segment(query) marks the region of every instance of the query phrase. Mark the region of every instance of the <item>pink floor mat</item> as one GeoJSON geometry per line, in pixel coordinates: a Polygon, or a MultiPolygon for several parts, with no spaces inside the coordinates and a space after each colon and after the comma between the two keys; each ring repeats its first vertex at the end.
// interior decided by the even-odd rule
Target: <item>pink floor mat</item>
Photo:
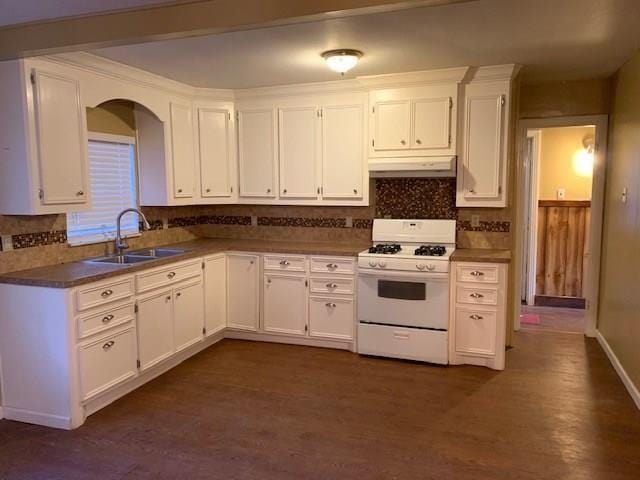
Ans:
{"type": "Polygon", "coordinates": [[[540,325],[541,321],[540,316],[536,314],[527,313],[525,314],[521,314],[520,316],[520,320],[521,324],[540,325]]]}

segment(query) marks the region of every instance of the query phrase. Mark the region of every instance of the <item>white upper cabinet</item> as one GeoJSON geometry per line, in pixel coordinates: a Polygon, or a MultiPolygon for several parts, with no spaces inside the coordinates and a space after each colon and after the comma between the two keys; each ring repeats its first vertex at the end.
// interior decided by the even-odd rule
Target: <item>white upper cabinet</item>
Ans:
{"type": "Polygon", "coordinates": [[[234,192],[232,176],[235,172],[234,163],[235,159],[234,150],[234,138],[232,132],[231,110],[225,108],[197,107],[197,129],[199,154],[201,195],[204,199],[215,198],[230,198],[234,192]]]}
{"type": "Polygon", "coordinates": [[[299,107],[285,107],[278,110],[279,155],[280,177],[279,181],[280,187],[280,196],[284,198],[317,198],[319,193],[319,187],[317,178],[319,133],[319,111],[317,106],[303,106],[299,107]]]}
{"type": "Polygon", "coordinates": [[[417,87],[409,87],[380,90],[375,90],[370,93],[370,124],[374,127],[370,129],[369,158],[393,157],[444,156],[455,156],[456,113],[458,93],[458,82],[417,87]]]}
{"type": "Polygon", "coordinates": [[[510,99],[510,80],[495,82],[473,82],[466,86],[462,132],[463,141],[458,165],[457,188],[457,206],[498,207],[505,207],[507,202],[507,178],[508,134],[510,99]]]}
{"type": "Polygon", "coordinates": [[[11,214],[26,214],[62,213],[82,210],[89,207],[90,199],[88,175],[86,114],[81,102],[79,81],[56,67],[48,68],[23,60],[2,63],[0,67],[0,82],[3,86],[0,95],[0,213],[11,214]]]}
{"type": "Polygon", "coordinates": [[[195,194],[195,160],[192,111],[190,105],[181,103],[171,102],[170,106],[171,126],[172,162],[173,168],[173,193],[175,198],[192,198],[195,194]]]}
{"type": "Polygon", "coordinates": [[[365,106],[361,103],[348,105],[327,105],[322,107],[322,195],[324,199],[336,199],[363,198],[365,194],[363,187],[367,175],[366,166],[366,159],[364,153],[365,133],[365,106]]]}
{"type": "Polygon", "coordinates": [[[276,175],[277,164],[276,160],[277,144],[275,113],[273,108],[251,110],[240,110],[238,114],[238,144],[239,166],[239,196],[244,197],[253,197],[274,198],[277,190],[276,175]]]}

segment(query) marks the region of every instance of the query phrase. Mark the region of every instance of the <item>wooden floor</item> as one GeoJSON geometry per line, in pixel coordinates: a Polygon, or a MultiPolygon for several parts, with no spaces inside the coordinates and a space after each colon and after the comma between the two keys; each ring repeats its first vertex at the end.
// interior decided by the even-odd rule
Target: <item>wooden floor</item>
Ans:
{"type": "Polygon", "coordinates": [[[640,415],[597,343],[580,335],[529,331],[516,334],[515,345],[507,354],[508,369],[502,373],[476,367],[439,367],[363,357],[347,352],[283,345],[225,340],[89,418],[84,426],[72,433],[0,420],[0,479],[8,479],[318,479],[419,479],[490,480],[563,479],[640,479],[640,415]]]}
{"type": "Polygon", "coordinates": [[[538,314],[541,322],[538,325],[521,323],[521,329],[529,329],[555,331],[584,334],[586,325],[586,311],[582,309],[551,307],[531,306],[521,305],[521,314],[538,314]]]}

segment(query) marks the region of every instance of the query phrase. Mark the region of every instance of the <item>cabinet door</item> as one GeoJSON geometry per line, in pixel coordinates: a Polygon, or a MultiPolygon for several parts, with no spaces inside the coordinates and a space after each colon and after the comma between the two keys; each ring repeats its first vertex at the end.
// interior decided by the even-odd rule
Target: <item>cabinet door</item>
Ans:
{"type": "Polygon", "coordinates": [[[230,164],[231,160],[230,131],[230,113],[227,109],[204,108],[198,108],[198,131],[201,184],[201,197],[231,197],[230,164]]]}
{"type": "Polygon", "coordinates": [[[364,142],[364,107],[360,104],[349,105],[326,106],[322,108],[322,176],[323,180],[322,193],[323,198],[359,198],[363,196],[364,142]]]}
{"type": "Polygon", "coordinates": [[[292,276],[272,274],[264,274],[264,330],[268,332],[298,335],[305,335],[307,328],[307,282],[304,276],[292,276]]]}
{"type": "Polygon", "coordinates": [[[352,340],[355,321],[355,316],[353,300],[351,299],[325,297],[311,297],[309,304],[309,324],[310,336],[346,340],[352,340]]]}
{"type": "Polygon", "coordinates": [[[373,147],[375,151],[384,150],[401,150],[410,148],[410,121],[411,117],[409,100],[400,100],[396,101],[379,102],[374,105],[374,142],[373,147]]]}
{"type": "Polygon", "coordinates": [[[451,110],[452,100],[449,96],[440,98],[431,98],[415,100],[412,104],[413,132],[412,139],[412,148],[417,149],[431,149],[448,148],[450,145],[451,110]]]}
{"type": "Polygon", "coordinates": [[[174,351],[173,312],[172,290],[168,289],[138,300],[138,315],[137,320],[138,346],[140,365],[142,371],[169,357],[174,351]]]}
{"type": "Polygon", "coordinates": [[[505,177],[505,157],[504,152],[505,144],[504,140],[505,130],[505,92],[494,88],[489,83],[488,86],[480,85],[469,85],[466,92],[462,174],[457,177],[462,180],[462,193],[463,199],[479,206],[504,206],[502,182],[505,177]],[[495,203],[502,199],[502,203],[495,203]]]}
{"type": "Polygon", "coordinates": [[[174,334],[176,351],[181,350],[201,340],[203,336],[204,320],[204,309],[203,284],[201,280],[197,280],[199,281],[178,287],[174,291],[174,334]]]}
{"type": "Polygon", "coordinates": [[[276,142],[274,113],[272,109],[240,111],[238,116],[239,158],[240,196],[274,198],[276,191],[276,142]]]}
{"type": "Polygon", "coordinates": [[[497,314],[495,310],[487,311],[457,306],[455,312],[455,347],[457,352],[478,355],[483,355],[492,356],[496,354],[497,330],[497,314]]]}
{"type": "Polygon", "coordinates": [[[226,257],[222,254],[221,256],[207,259],[205,262],[204,280],[205,284],[205,321],[206,335],[211,335],[225,328],[227,319],[227,297],[226,278],[227,274],[226,263],[226,257]]]}
{"type": "Polygon", "coordinates": [[[227,289],[228,327],[254,331],[258,329],[259,317],[259,257],[254,255],[230,254],[227,258],[227,289]]]}
{"type": "Polygon", "coordinates": [[[317,198],[318,192],[317,176],[318,162],[318,109],[314,106],[279,108],[279,153],[280,175],[280,196],[292,198],[317,198]]]}
{"type": "Polygon", "coordinates": [[[172,155],[173,173],[174,197],[179,198],[190,198],[194,196],[195,188],[195,162],[192,119],[191,107],[188,105],[173,103],[170,104],[171,124],[172,155]]]}
{"type": "Polygon", "coordinates": [[[79,84],[76,80],[43,71],[35,70],[34,75],[34,106],[37,134],[37,142],[40,176],[41,202],[46,205],[67,204],[85,204],[89,198],[87,176],[87,150],[86,119],[80,100],[79,84]]]}

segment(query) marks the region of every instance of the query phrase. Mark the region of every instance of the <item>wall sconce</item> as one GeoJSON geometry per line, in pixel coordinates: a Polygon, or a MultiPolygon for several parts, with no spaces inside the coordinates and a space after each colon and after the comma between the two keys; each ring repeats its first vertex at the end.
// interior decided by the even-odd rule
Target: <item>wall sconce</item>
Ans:
{"type": "Polygon", "coordinates": [[[586,135],[582,141],[584,147],[576,152],[573,157],[573,167],[577,175],[584,177],[588,177],[592,176],[593,171],[595,147],[595,140],[593,135],[586,135]]]}

